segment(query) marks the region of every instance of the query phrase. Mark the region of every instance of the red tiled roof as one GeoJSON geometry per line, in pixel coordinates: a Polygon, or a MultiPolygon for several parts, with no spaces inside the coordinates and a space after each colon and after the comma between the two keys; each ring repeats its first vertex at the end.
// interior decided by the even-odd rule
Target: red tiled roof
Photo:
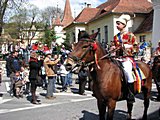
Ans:
{"type": "Polygon", "coordinates": [[[70,4],[69,0],[66,0],[65,8],[64,11],[64,15],[62,20],[62,24],[65,26],[69,25],[73,20],[72,14],[70,6],[70,4]]]}
{"type": "Polygon", "coordinates": [[[138,13],[149,13],[152,9],[152,3],[148,2],[148,0],[108,0],[108,1],[98,6],[97,8],[100,8],[100,10],[96,16],[96,17],[91,20],[92,21],[99,18],[100,17],[110,13],[131,13],[129,14],[138,13]]]}
{"type": "Polygon", "coordinates": [[[152,11],[146,16],[146,20],[145,18],[144,21],[142,23],[137,29],[134,33],[136,34],[140,33],[151,32],[152,31],[153,23],[153,11],[152,11]]]}
{"type": "Polygon", "coordinates": [[[111,11],[114,12],[122,12],[137,13],[148,13],[152,10],[149,8],[152,8],[152,3],[151,3],[147,0],[118,0],[119,2],[119,4],[111,11]]]}
{"type": "Polygon", "coordinates": [[[95,16],[99,10],[98,8],[84,8],[80,14],[73,20],[76,22],[87,22],[93,18],[94,16],[95,18],[95,16]]]}
{"type": "Polygon", "coordinates": [[[57,17],[54,22],[53,25],[60,26],[62,26],[61,20],[59,15],[57,15],[57,17]]]}
{"type": "Polygon", "coordinates": [[[148,0],[108,0],[108,1],[102,4],[95,8],[86,8],[78,15],[74,21],[79,22],[89,22],[99,18],[100,17],[110,13],[132,13],[130,14],[137,13],[149,13],[152,9],[152,3],[148,2],[148,0]]]}

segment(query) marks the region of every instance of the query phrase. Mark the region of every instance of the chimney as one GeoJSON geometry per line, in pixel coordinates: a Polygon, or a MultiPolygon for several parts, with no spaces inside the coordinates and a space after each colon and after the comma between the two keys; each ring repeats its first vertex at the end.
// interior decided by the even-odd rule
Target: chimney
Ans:
{"type": "Polygon", "coordinates": [[[91,4],[87,4],[87,8],[91,8],[91,4]]]}

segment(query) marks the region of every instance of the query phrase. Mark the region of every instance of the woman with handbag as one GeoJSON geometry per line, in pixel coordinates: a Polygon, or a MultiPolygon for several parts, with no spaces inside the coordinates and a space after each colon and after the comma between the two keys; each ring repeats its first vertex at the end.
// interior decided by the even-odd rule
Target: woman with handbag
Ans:
{"type": "Polygon", "coordinates": [[[29,78],[31,85],[31,90],[32,98],[31,103],[35,104],[39,104],[36,97],[36,87],[37,89],[36,81],[37,77],[39,74],[38,75],[41,65],[40,67],[40,63],[38,61],[37,57],[38,57],[37,53],[33,51],[31,54],[29,64],[30,71],[29,74],[29,78]]]}

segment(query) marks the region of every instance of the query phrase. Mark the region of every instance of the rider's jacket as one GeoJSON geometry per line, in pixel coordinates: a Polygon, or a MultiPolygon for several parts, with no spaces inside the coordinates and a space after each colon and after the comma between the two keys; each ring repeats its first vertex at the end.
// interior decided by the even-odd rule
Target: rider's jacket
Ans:
{"type": "Polygon", "coordinates": [[[122,32],[124,33],[119,33],[116,35],[114,37],[115,46],[118,47],[122,46],[121,47],[123,48],[123,52],[121,49],[121,51],[117,51],[118,56],[124,56],[124,54],[127,54],[125,56],[132,56],[133,50],[133,45],[137,43],[136,40],[136,38],[134,34],[130,32],[122,32]],[[124,52],[125,50],[125,53],[124,52]]]}

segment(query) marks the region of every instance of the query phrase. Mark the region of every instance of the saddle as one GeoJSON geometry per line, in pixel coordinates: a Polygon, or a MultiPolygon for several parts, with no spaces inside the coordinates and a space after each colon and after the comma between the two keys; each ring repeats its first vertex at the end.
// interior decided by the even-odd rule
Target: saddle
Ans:
{"type": "MultiPolygon", "coordinates": [[[[119,68],[121,72],[122,79],[121,80],[122,86],[121,90],[123,94],[122,97],[123,98],[125,98],[127,94],[128,88],[128,84],[127,80],[128,82],[125,70],[122,68],[124,68],[121,61],[115,59],[111,57],[110,60],[119,67],[119,68]]],[[[141,86],[143,85],[144,81],[141,80],[145,79],[145,77],[143,73],[137,65],[137,69],[135,69],[137,70],[133,69],[132,73],[134,80],[135,78],[134,88],[135,90],[133,91],[140,93],[141,91],[141,86]]]]}

